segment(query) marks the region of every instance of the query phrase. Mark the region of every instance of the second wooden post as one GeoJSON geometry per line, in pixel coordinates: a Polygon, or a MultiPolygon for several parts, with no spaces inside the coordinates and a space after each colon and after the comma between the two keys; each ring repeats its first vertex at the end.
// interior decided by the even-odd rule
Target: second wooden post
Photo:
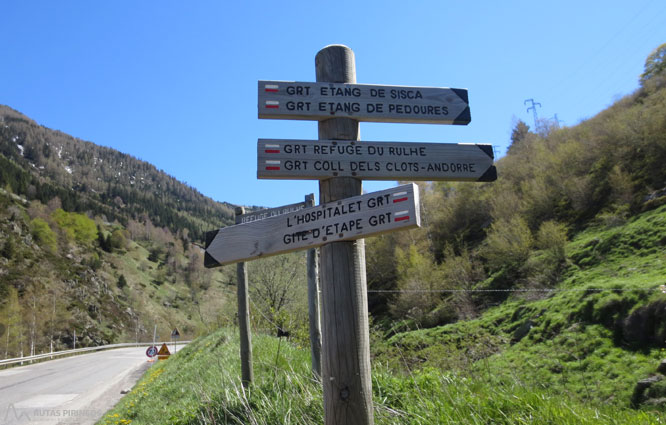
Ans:
{"type": "MultiPolygon", "coordinates": [[[[368,315],[364,239],[354,241],[334,242],[320,247],[322,306],[322,376],[325,416],[325,425],[369,425],[374,423],[372,405],[372,387],[370,365],[368,315]]],[[[353,51],[346,46],[330,45],[319,51],[315,58],[317,82],[356,83],[355,62],[353,51]]],[[[361,194],[362,181],[348,176],[319,181],[320,203],[332,202],[361,194]]],[[[318,139],[349,140],[359,140],[359,122],[349,118],[332,118],[318,123],[318,139]]]]}
{"type": "MultiPolygon", "coordinates": [[[[239,262],[237,265],[237,287],[238,309],[238,317],[240,341],[241,369],[243,387],[249,387],[253,380],[252,348],[249,307],[248,280],[247,266],[245,262],[239,262]]],[[[245,212],[244,207],[237,207],[235,212],[236,214],[236,224],[240,224],[240,218],[245,212]]]]}

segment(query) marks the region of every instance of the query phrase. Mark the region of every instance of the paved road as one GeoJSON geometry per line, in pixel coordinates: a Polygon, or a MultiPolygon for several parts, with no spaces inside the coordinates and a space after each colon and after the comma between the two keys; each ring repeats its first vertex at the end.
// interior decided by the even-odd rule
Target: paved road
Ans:
{"type": "Polygon", "coordinates": [[[120,390],[131,388],[149,366],[145,353],[146,347],[117,349],[87,354],[4,370],[0,370],[0,425],[12,425],[93,424],[122,397],[120,390]]]}

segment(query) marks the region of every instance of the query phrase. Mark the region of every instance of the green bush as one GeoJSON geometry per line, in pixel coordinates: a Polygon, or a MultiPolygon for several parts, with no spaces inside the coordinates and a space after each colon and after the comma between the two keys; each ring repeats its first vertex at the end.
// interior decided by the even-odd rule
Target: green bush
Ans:
{"type": "Polygon", "coordinates": [[[120,249],[125,248],[127,244],[127,240],[123,231],[119,229],[115,229],[112,233],[110,237],[110,244],[113,249],[120,249]]]}
{"type": "Polygon", "coordinates": [[[503,267],[520,267],[528,258],[533,241],[531,232],[526,222],[520,217],[516,216],[508,220],[501,220],[493,223],[488,233],[486,240],[486,244],[483,254],[492,270],[497,270],[503,267]]]}
{"type": "Polygon", "coordinates": [[[11,260],[14,256],[16,252],[16,249],[15,244],[12,238],[8,238],[4,244],[0,254],[4,257],[11,260]]]}
{"type": "Polygon", "coordinates": [[[553,221],[547,221],[542,223],[537,233],[536,244],[537,248],[544,251],[548,259],[555,263],[562,263],[566,258],[565,248],[567,241],[567,230],[565,225],[553,221]]]}
{"type": "Polygon", "coordinates": [[[44,248],[53,253],[55,253],[57,249],[57,239],[55,233],[51,229],[47,222],[40,218],[36,218],[31,221],[31,233],[34,239],[44,248]]]}
{"type": "Polygon", "coordinates": [[[79,242],[88,244],[97,239],[97,228],[94,221],[83,214],[77,213],[69,213],[61,209],[57,209],[52,214],[53,219],[64,232],[70,240],[75,240],[79,242]]]}

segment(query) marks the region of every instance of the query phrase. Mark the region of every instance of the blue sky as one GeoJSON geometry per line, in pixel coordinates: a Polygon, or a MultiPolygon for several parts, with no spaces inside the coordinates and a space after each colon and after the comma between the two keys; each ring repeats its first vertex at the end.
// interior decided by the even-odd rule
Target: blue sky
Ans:
{"type": "MultiPolygon", "coordinates": [[[[303,200],[303,194],[318,192],[317,182],[256,180],[256,146],[257,138],[317,139],[316,122],[257,119],[257,80],[315,81],[314,56],[328,44],[344,44],[355,50],[358,83],[468,88],[472,120],[468,126],[361,123],[361,140],[492,144],[504,154],[515,119],[534,125],[523,101],[532,98],[542,106],[536,110],[541,118],[557,117],[568,127],[599,112],[618,98],[635,91],[647,55],[666,40],[666,5],[663,0],[603,1],[375,1],[301,2],[143,1],[62,1],[9,0],[2,5],[0,16],[0,102],[22,112],[43,125],[101,145],[108,146],[147,161],[216,200],[238,204],[274,207],[303,200]]],[[[393,186],[394,182],[366,182],[363,189],[371,191],[393,186]]]]}

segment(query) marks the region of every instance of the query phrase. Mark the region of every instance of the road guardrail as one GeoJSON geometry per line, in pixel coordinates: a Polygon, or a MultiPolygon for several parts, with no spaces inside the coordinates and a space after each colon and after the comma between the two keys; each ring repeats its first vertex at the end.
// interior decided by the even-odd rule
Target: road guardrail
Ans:
{"type": "MultiPolygon", "coordinates": [[[[168,345],[173,343],[173,341],[162,341],[160,342],[121,343],[115,344],[111,344],[100,346],[79,348],[35,355],[23,357],[0,360],[0,366],[10,365],[18,363],[30,362],[35,360],[52,359],[56,357],[88,352],[119,348],[151,346],[156,345],[158,346],[164,343],[168,345]]],[[[178,341],[179,345],[188,343],[192,341],[178,341]]]]}

